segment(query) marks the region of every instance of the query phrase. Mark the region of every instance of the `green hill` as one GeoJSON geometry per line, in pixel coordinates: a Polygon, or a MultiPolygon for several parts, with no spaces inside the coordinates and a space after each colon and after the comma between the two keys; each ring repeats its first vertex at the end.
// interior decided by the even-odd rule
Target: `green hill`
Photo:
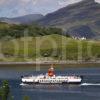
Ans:
{"type": "Polygon", "coordinates": [[[27,61],[44,60],[79,60],[88,61],[100,59],[100,41],[86,41],[74,40],[70,38],[67,38],[67,37],[55,34],[51,34],[53,35],[49,35],[37,37],[25,37],[14,39],[8,40],[2,39],[0,42],[1,49],[0,50],[0,60],[3,61],[27,61]],[[90,53],[89,51],[90,49],[90,53]]]}
{"type": "Polygon", "coordinates": [[[17,25],[4,23],[0,23],[0,61],[25,61],[46,60],[75,60],[75,61],[79,60],[86,61],[99,60],[100,58],[100,41],[95,41],[85,40],[83,41],[79,40],[75,40],[62,35],[62,31],[60,28],[42,27],[38,25],[35,24],[31,25],[17,25]]]}

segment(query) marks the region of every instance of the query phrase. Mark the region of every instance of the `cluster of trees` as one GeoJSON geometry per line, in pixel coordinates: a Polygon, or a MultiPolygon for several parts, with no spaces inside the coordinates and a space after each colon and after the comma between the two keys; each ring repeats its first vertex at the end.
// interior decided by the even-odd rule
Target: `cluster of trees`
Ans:
{"type": "MultiPolygon", "coordinates": [[[[8,81],[4,80],[2,83],[1,87],[0,88],[0,100],[14,100],[14,99],[10,92],[10,89],[8,81]]],[[[24,96],[23,100],[30,100],[28,96],[24,96]]]]}
{"type": "Polygon", "coordinates": [[[0,88],[0,100],[7,100],[10,93],[10,90],[9,85],[7,81],[3,81],[2,86],[0,88]]]}
{"type": "Polygon", "coordinates": [[[36,37],[37,36],[41,36],[53,34],[62,34],[62,29],[58,28],[47,27],[43,27],[36,24],[30,25],[13,25],[4,23],[0,23],[0,38],[4,37],[8,37],[19,38],[27,35],[28,36],[32,36],[36,37]]]}

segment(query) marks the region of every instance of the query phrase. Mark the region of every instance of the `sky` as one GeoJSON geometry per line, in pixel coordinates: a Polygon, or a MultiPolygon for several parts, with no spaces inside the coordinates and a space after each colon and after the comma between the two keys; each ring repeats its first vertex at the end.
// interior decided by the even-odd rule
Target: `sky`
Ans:
{"type": "MultiPolygon", "coordinates": [[[[14,17],[21,16],[29,14],[40,14],[47,15],[45,14],[50,13],[56,11],[58,9],[68,5],[71,4],[81,1],[83,0],[0,0],[0,17],[14,17]]],[[[95,0],[98,2],[100,2],[100,0],[95,0]]]]}

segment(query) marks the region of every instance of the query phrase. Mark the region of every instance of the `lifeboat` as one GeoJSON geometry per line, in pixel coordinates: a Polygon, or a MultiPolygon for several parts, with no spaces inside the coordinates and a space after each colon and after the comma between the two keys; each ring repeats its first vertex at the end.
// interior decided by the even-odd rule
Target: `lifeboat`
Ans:
{"type": "Polygon", "coordinates": [[[43,74],[35,76],[32,75],[32,76],[23,77],[21,78],[22,84],[80,84],[82,81],[82,77],[73,75],[72,76],[64,75],[65,76],[59,75],[55,75],[54,68],[52,64],[51,66],[48,70],[48,74],[47,72],[44,76],[43,74]]]}

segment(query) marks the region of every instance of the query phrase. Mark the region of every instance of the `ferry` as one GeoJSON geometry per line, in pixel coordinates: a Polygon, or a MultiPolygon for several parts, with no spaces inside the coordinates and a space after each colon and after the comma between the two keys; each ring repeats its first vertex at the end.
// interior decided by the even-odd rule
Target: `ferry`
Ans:
{"type": "Polygon", "coordinates": [[[35,84],[80,84],[82,81],[82,77],[81,76],[77,76],[73,75],[72,76],[64,75],[55,75],[55,73],[53,65],[50,65],[52,66],[48,69],[48,73],[44,74],[46,75],[42,74],[35,76],[31,75],[33,76],[26,76],[21,78],[22,84],[26,84],[30,85],[35,84]]]}

